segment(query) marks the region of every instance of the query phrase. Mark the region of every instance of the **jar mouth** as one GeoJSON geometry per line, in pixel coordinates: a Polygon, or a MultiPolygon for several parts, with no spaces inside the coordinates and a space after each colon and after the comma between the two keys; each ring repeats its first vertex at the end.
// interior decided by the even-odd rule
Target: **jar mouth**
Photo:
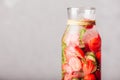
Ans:
{"type": "Polygon", "coordinates": [[[95,10],[96,12],[95,7],[70,7],[68,8],[67,9],[68,15],[68,19],[78,19],[76,20],[83,19],[88,19],[95,20],[95,10]]]}
{"type": "Polygon", "coordinates": [[[83,10],[96,10],[96,8],[94,7],[69,7],[66,9],[70,10],[68,9],[72,9],[75,10],[73,9],[78,10],[76,9],[83,10]]]}

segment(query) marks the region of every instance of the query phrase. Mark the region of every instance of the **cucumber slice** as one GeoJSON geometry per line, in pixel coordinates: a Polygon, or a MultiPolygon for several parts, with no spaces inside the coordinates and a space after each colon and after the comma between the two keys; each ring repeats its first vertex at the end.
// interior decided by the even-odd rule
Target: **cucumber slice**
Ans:
{"type": "Polygon", "coordinates": [[[80,38],[79,36],[80,46],[82,48],[86,47],[85,46],[84,41],[83,43],[82,39],[86,31],[86,29],[84,28],[80,30],[80,38]]]}
{"type": "Polygon", "coordinates": [[[65,63],[66,60],[64,51],[66,47],[66,45],[63,41],[62,43],[62,64],[65,63]]]}
{"type": "Polygon", "coordinates": [[[84,34],[85,34],[86,30],[84,27],[82,30],[81,28],[80,35],[80,41],[82,39],[84,34]]]}
{"type": "Polygon", "coordinates": [[[87,52],[86,57],[86,59],[92,60],[94,65],[95,65],[95,66],[91,73],[94,73],[97,69],[97,64],[95,54],[92,52],[87,52]]]}
{"type": "Polygon", "coordinates": [[[96,62],[96,61],[95,57],[94,57],[90,55],[86,57],[88,58],[86,59],[89,59],[95,62],[96,62]]]}
{"type": "Polygon", "coordinates": [[[93,61],[94,62],[96,62],[95,54],[92,52],[87,52],[86,57],[86,59],[89,59],[93,61]]]}
{"type": "Polygon", "coordinates": [[[71,79],[74,80],[79,80],[81,79],[75,78],[71,79]]]}

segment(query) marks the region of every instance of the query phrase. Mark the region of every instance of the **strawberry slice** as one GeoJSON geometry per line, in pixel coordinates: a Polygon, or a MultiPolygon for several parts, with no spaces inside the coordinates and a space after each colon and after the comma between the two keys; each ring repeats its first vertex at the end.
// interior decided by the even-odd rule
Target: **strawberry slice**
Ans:
{"type": "Polygon", "coordinates": [[[70,75],[73,71],[71,67],[66,63],[62,65],[62,70],[66,72],[66,73],[70,73],[70,75]]]}
{"type": "Polygon", "coordinates": [[[71,52],[68,50],[65,51],[65,56],[67,60],[67,61],[72,57],[76,57],[76,54],[72,52],[71,52]]]}
{"type": "Polygon", "coordinates": [[[77,56],[81,58],[84,58],[84,53],[81,48],[78,47],[80,46],[76,46],[75,48],[77,56]]]}
{"type": "Polygon", "coordinates": [[[96,52],[100,50],[101,44],[101,39],[99,35],[98,36],[90,40],[90,42],[88,43],[90,50],[96,52]]]}
{"type": "Polygon", "coordinates": [[[89,74],[85,76],[83,80],[98,80],[96,79],[94,74],[89,74]]]}
{"type": "Polygon", "coordinates": [[[100,65],[101,63],[101,52],[100,51],[95,54],[97,59],[100,65]]]}
{"type": "Polygon", "coordinates": [[[64,78],[63,80],[72,80],[72,75],[70,74],[66,74],[65,73],[64,78]]]}
{"type": "Polygon", "coordinates": [[[67,33],[66,34],[63,39],[63,40],[66,44],[67,46],[72,43],[72,44],[79,45],[79,34],[77,33],[72,32],[74,33],[71,32],[70,34],[69,32],[67,33]]]}
{"type": "Polygon", "coordinates": [[[86,61],[83,65],[83,71],[85,75],[88,74],[92,73],[96,71],[97,67],[93,61],[91,60],[86,60],[86,61]]]}
{"type": "Polygon", "coordinates": [[[76,71],[72,73],[72,77],[76,79],[77,78],[77,80],[78,80],[78,78],[80,78],[84,76],[84,73],[79,71],[76,71]]]}
{"type": "Polygon", "coordinates": [[[78,72],[74,72],[71,74],[66,73],[64,76],[64,79],[62,80],[79,80],[79,77],[80,79],[82,72],[81,74],[78,70],[78,72]]]}
{"type": "Polygon", "coordinates": [[[75,45],[73,44],[68,44],[70,45],[66,47],[65,52],[65,56],[67,60],[67,61],[72,57],[76,57],[75,48],[74,50],[75,45]]]}
{"type": "Polygon", "coordinates": [[[76,57],[71,57],[69,60],[69,64],[71,67],[73,71],[80,71],[82,67],[81,61],[76,57]]]}

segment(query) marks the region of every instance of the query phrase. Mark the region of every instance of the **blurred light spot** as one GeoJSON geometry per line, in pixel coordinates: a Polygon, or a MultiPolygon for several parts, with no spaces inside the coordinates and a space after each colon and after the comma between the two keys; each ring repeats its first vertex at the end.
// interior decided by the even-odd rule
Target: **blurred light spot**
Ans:
{"type": "Polygon", "coordinates": [[[14,7],[19,0],[4,0],[4,5],[8,7],[9,8],[10,8],[14,7]]]}

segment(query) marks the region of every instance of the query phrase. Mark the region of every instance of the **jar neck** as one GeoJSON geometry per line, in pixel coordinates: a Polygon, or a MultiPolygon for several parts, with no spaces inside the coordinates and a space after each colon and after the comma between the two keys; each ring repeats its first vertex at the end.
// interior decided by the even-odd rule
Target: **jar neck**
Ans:
{"type": "Polygon", "coordinates": [[[86,7],[88,8],[84,7],[80,7],[82,8],[67,8],[68,15],[68,19],[72,19],[76,20],[85,19],[95,20],[95,8],[91,7],[86,7]]]}
{"type": "Polygon", "coordinates": [[[95,25],[95,8],[89,7],[85,8],[87,7],[83,7],[81,8],[69,8],[67,9],[68,13],[68,20],[67,24],[70,25],[82,25],[83,26],[90,25],[92,25],[90,24],[95,25]]]}

